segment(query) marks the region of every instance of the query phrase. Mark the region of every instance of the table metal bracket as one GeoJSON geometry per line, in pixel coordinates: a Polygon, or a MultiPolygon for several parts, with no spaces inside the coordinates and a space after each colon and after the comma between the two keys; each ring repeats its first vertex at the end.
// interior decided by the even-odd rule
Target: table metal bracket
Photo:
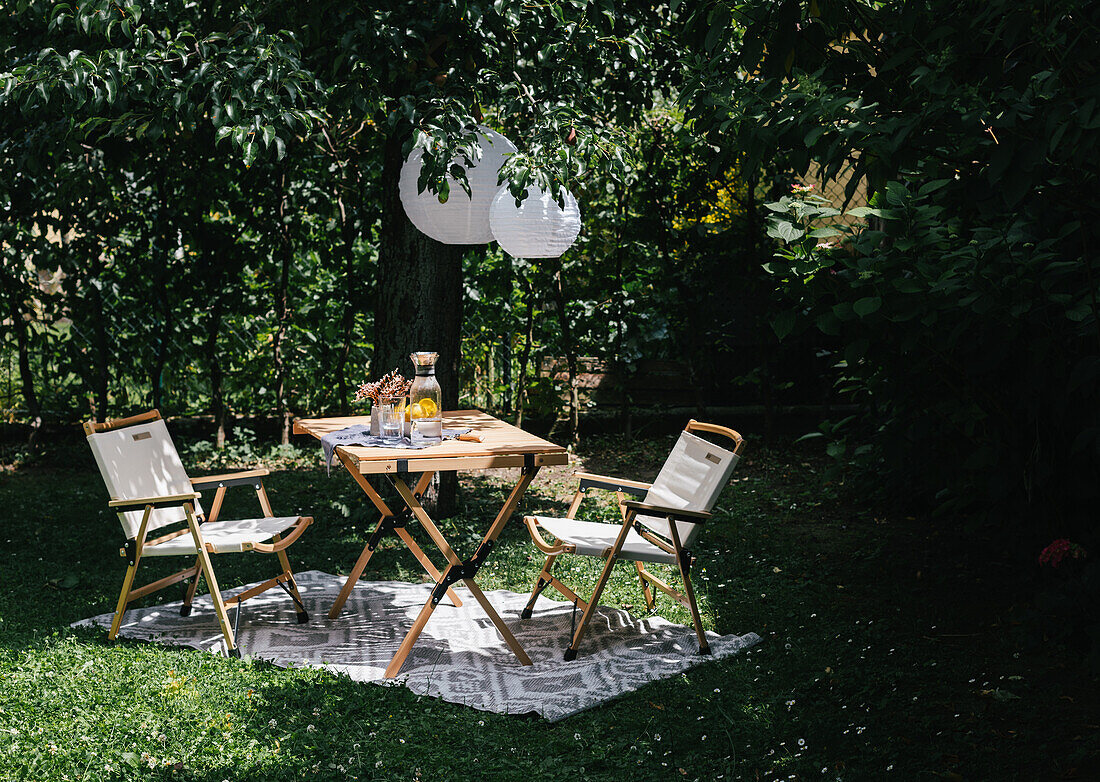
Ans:
{"type": "Polygon", "coordinates": [[[366,545],[369,550],[374,551],[384,537],[388,534],[401,528],[405,528],[410,515],[410,511],[407,507],[402,511],[395,515],[386,515],[382,517],[381,522],[375,529],[369,537],[366,545]]]}
{"type": "Polygon", "coordinates": [[[495,540],[485,540],[478,548],[473,556],[457,565],[452,565],[448,567],[433,589],[431,595],[431,603],[433,607],[438,605],[446,594],[447,590],[455,583],[469,579],[473,579],[484,563],[495,544],[495,540]]]}

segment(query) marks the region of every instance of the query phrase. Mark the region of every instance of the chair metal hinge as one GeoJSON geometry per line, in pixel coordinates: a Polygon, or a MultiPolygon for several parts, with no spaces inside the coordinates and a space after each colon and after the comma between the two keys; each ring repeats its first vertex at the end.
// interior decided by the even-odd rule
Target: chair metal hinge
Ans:
{"type": "Polygon", "coordinates": [[[292,600],[300,613],[302,613],[306,611],[305,607],[300,599],[294,593],[290,587],[282,581],[277,581],[276,583],[278,587],[282,589],[292,600]]]}
{"type": "Polygon", "coordinates": [[[693,563],[694,559],[690,551],[682,549],[680,553],[680,561],[682,566],[685,571],[689,571],[693,563]]]}
{"type": "Polygon", "coordinates": [[[137,543],[135,538],[131,538],[126,541],[124,548],[125,556],[129,565],[134,566],[136,562],[137,543]]]}
{"type": "Polygon", "coordinates": [[[526,475],[532,472],[535,468],[535,455],[531,453],[527,453],[523,455],[524,461],[523,467],[521,469],[521,475],[526,475]]]}

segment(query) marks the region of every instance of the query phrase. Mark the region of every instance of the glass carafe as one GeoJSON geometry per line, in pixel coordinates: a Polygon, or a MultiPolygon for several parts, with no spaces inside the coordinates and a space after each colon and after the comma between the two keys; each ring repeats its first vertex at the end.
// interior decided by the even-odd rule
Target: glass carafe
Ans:
{"type": "Polygon", "coordinates": [[[435,364],[438,358],[438,352],[415,352],[410,355],[416,373],[411,385],[409,410],[410,424],[410,438],[413,445],[420,445],[438,443],[442,438],[441,390],[435,375],[435,364]]]}

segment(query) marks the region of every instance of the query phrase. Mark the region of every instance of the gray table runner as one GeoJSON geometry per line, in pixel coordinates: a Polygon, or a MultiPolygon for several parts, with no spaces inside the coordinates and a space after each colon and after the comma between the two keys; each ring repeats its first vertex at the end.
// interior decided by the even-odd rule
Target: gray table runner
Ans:
{"type": "MultiPolygon", "coordinates": [[[[438,443],[413,445],[409,437],[404,437],[392,442],[371,434],[369,425],[360,424],[334,431],[324,435],[321,439],[321,443],[326,470],[330,475],[330,468],[335,448],[340,445],[347,446],[353,445],[397,449],[410,449],[417,450],[434,446],[438,443]]],[[[442,429],[442,439],[454,439],[471,431],[470,429],[456,430],[442,429]]]]}

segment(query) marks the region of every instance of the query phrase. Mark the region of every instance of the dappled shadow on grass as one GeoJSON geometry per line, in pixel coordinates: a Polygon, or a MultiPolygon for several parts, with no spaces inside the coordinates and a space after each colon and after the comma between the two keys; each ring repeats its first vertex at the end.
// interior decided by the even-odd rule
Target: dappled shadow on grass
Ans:
{"type": "MultiPolygon", "coordinates": [[[[986,567],[944,523],[887,515],[823,477],[825,462],[808,451],[769,452],[750,448],[718,504],[722,512],[700,537],[696,582],[708,623],[718,632],[758,631],[768,642],[742,658],[709,664],[557,725],[533,724],[426,699],[399,688],[366,687],[322,671],[292,670],[127,642],[109,645],[101,632],[67,630],[68,622],[113,608],[124,571],[120,529],[91,464],[63,470],[40,466],[0,476],[0,553],[6,566],[0,597],[0,703],[8,733],[0,731],[0,777],[16,779],[103,778],[221,779],[460,778],[482,770],[485,778],[628,775],[641,779],[791,776],[860,779],[885,777],[1049,778],[1096,769],[1096,680],[1072,655],[1017,626],[1021,578],[1013,563],[986,567]],[[183,771],[127,765],[127,752],[185,764],[183,771]]],[[[346,474],[303,470],[273,475],[267,483],[276,512],[313,514],[318,521],[290,551],[294,567],[347,573],[378,517],[346,474]]],[[[479,578],[483,587],[527,591],[542,562],[517,518],[525,512],[562,512],[575,485],[566,469],[542,472],[479,578]]],[[[517,475],[463,475],[459,516],[440,525],[463,553],[471,553],[517,475]]],[[[671,441],[654,440],[648,469],[630,451],[581,452],[586,470],[646,480],[652,478],[671,441]]],[[[395,538],[372,558],[368,579],[420,580],[420,566],[395,538]]],[[[225,590],[270,574],[273,558],[248,555],[215,558],[225,590]]],[[[638,583],[623,565],[602,602],[641,613],[638,583]]],[[[228,495],[226,516],[255,515],[255,495],[239,488],[228,495]]],[[[598,575],[593,567],[563,563],[568,582],[588,591],[598,575]]],[[[680,608],[663,599],[657,613],[686,624],[680,608]]],[[[597,501],[595,514],[614,513],[597,501]]],[[[162,599],[179,599],[173,588],[162,599]]]]}

